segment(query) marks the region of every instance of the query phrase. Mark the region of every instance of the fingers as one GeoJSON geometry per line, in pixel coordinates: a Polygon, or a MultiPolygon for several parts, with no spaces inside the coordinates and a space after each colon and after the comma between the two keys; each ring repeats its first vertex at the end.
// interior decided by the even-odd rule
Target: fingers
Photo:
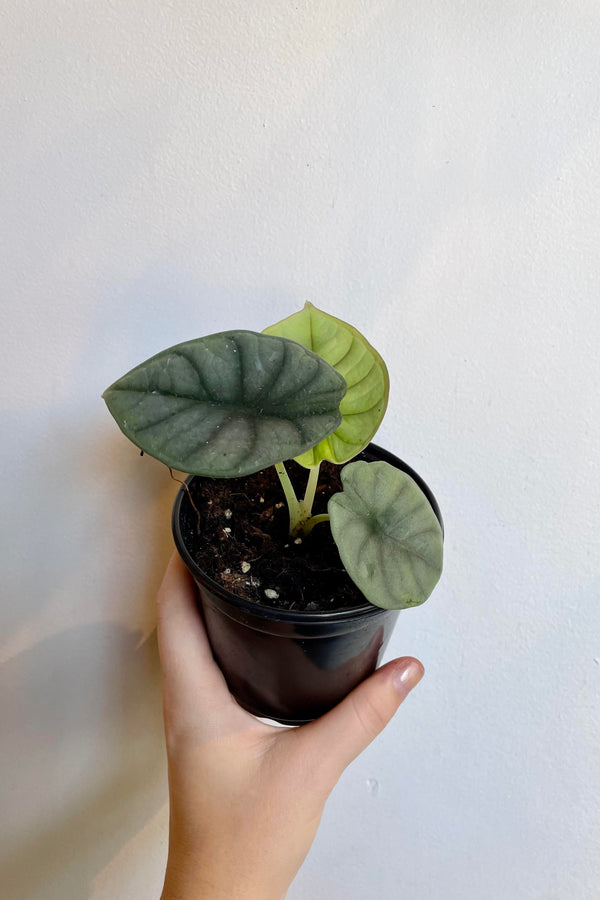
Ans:
{"type": "Polygon", "coordinates": [[[382,667],[357,687],[337,706],[327,714],[300,729],[302,740],[310,744],[306,748],[314,760],[320,760],[333,784],[351,761],[363,751],[388,723],[412,688],[420,681],[424,673],[423,665],[415,658],[405,657],[393,661],[382,667]]]}
{"type": "Polygon", "coordinates": [[[186,703],[198,711],[198,704],[232,703],[231,697],[222,674],[214,660],[196,600],[196,589],[193,581],[178,554],[173,553],[157,596],[158,614],[158,642],[164,681],[165,700],[172,707],[176,704],[180,710],[186,703]]]}

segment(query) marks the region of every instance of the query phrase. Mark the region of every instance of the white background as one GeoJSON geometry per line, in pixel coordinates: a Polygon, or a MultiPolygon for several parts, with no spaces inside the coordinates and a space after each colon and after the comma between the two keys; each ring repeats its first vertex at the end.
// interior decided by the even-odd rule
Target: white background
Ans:
{"type": "Polygon", "coordinates": [[[421,472],[440,500],[447,528],[445,574],[428,605],[401,614],[389,653],[420,656],[428,673],[389,728],[345,774],[329,803],[315,846],[288,895],[293,900],[589,900],[600,891],[598,696],[600,678],[598,404],[600,169],[600,8],[595,0],[553,0],[256,2],[193,0],[9,0],[3,4],[1,224],[2,340],[2,576],[0,713],[1,885],[7,900],[140,900],[159,896],[166,849],[166,788],[153,598],[171,548],[169,513],[176,487],[160,464],[139,454],[119,433],[99,396],[123,372],[169,344],[234,326],[258,330],[300,308],[306,299],[358,326],[388,361],[392,385],[390,410],[377,438],[421,472]]]}

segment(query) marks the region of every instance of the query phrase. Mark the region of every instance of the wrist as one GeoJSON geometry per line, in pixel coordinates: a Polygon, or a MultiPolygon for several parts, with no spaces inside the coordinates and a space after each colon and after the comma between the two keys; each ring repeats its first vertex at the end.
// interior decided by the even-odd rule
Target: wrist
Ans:
{"type": "Polygon", "coordinates": [[[209,865],[203,866],[197,862],[192,865],[187,861],[168,860],[161,900],[284,900],[288,888],[276,891],[273,885],[259,882],[231,871],[219,870],[209,865]]]}

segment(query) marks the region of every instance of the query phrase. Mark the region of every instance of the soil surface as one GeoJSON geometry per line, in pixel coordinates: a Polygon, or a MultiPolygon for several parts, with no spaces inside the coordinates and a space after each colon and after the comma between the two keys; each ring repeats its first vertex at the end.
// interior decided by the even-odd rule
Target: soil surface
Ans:
{"type": "MultiPolygon", "coordinates": [[[[253,475],[235,479],[195,478],[191,485],[191,495],[198,513],[186,499],[182,505],[182,532],[188,550],[201,568],[215,581],[233,593],[252,602],[275,608],[306,611],[347,609],[367,603],[343,568],[328,522],[316,525],[310,535],[292,539],[288,533],[289,515],[282,487],[274,468],[270,467],[253,475]]],[[[326,512],[328,498],[341,489],[339,467],[322,462],[312,515],[326,512]]],[[[308,474],[306,469],[291,461],[285,465],[299,499],[303,496],[308,474]]]]}

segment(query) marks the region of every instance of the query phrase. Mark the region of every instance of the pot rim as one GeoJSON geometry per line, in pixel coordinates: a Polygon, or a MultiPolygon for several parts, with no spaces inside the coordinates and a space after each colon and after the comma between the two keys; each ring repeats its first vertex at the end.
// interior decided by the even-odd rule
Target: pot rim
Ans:
{"type": "MultiPolygon", "coordinates": [[[[329,611],[325,610],[309,611],[280,609],[251,602],[234,594],[210,577],[196,562],[187,548],[181,529],[180,518],[181,505],[187,497],[186,488],[182,484],[176,495],[172,512],[172,530],[176,548],[184,562],[195,578],[203,583],[226,604],[240,611],[261,619],[304,625],[341,622],[356,619],[366,620],[376,616],[398,611],[376,606],[367,601],[362,605],[344,609],[329,611]]],[[[441,524],[443,534],[443,524],[439,507],[432,492],[420,476],[409,466],[389,451],[371,443],[349,462],[353,462],[364,454],[388,461],[405,471],[414,479],[424,492],[441,524]]],[[[205,476],[188,475],[185,480],[185,485],[189,485],[194,478],[201,478],[205,476]]]]}

